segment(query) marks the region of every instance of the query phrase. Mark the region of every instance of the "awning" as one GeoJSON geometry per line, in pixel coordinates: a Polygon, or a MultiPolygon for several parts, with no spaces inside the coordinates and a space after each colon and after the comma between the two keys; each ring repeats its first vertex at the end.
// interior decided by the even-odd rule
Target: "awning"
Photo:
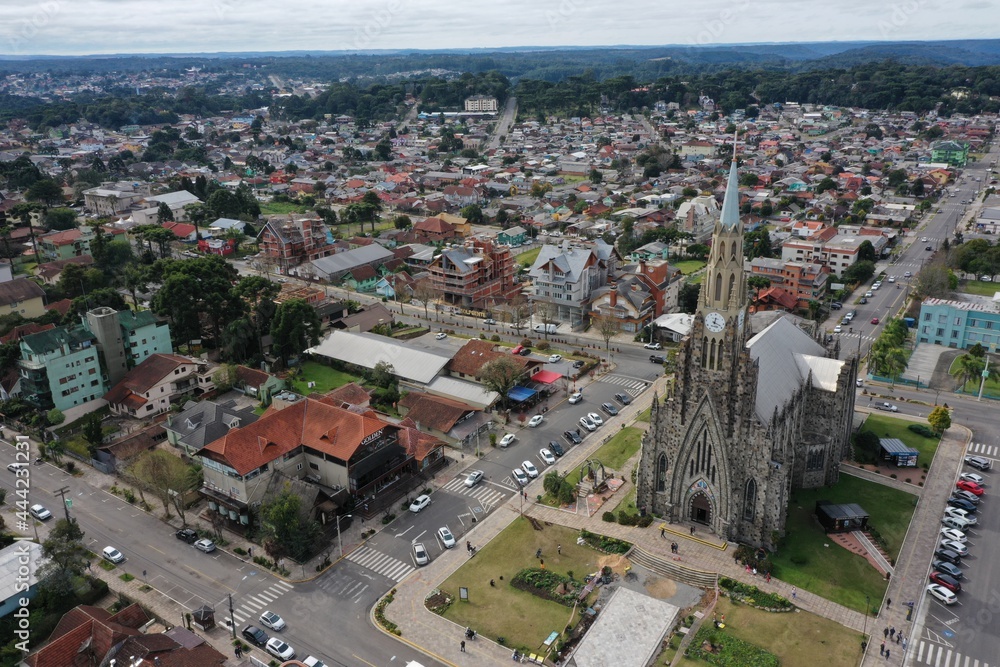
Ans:
{"type": "Polygon", "coordinates": [[[509,390],[508,394],[508,398],[516,402],[522,402],[531,398],[539,392],[525,387],[518,386],[509,390]]]}
{"type": "Polygon", "coordinates": [[[531,381],[543,384],[553,384],[564,376],[563,375],[554,371],[542,370],[531,377],[531,381]]]}

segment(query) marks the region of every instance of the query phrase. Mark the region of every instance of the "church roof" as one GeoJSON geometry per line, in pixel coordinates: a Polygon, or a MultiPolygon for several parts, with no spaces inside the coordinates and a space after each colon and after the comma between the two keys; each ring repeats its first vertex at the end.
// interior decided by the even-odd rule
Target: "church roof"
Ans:
{"type": "Polygon", "coordinates": [[[721,226],[730,229],[740,226],[740,204],[739,187],[736,162],[735,159],[732,163],[729,175],[720,217],[721,226]]]}
{"type": "Polygon", "coordinates": [[[765,424],[770,423],[776,409],[780,409],[805,384],[811,373],[813,385],[827,391],[836,391],[837,380],[845,361],[827,358],[823,347],[795,325],[789,318],[782,317],[751,338],[746,344],[751,356],[758,363],[758,383],[755,408],[758,418],[765,424]]]}

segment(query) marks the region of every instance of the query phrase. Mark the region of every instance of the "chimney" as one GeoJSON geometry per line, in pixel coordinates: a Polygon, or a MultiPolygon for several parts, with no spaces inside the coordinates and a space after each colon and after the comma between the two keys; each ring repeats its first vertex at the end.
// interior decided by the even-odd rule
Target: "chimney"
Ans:
{"type": "Polygon", "coordinates": [[[646,264],[645,259],[641,259],[639,260],[638,269],[638,273],[641,274],[645,274],[646,270],[646,264]]]}
{"type": "Polygon", "coordinates": [[[612,285],[610,288],[610,297],[609,304],[611,308],[616,307],[617,303],[618,294],[616,285],[612,285]]]}

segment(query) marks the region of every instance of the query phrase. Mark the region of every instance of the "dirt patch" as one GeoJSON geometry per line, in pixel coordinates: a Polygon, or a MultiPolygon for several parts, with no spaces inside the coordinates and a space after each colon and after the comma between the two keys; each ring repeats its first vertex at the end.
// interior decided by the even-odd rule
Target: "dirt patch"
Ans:
{"type": "Polygon", "coordinates": [[[676,595],[677,591],[677,584],[672,580],[664,578],[651,576],[646,578],[644,585],[646,592],[652,597],[658,599],[669,599],[676,595]]]}
{"type": "Polygon", "coordinates": [[[630,562],[625,556],[618,554],[612,554],[599,557],[597,563],[599,568],[610,567],[612,571],[620,575],[625,574],[625,568],[631,566],[630,562]]]}
{"type": "Polygon", "coordinates": [[[525,515],[528,519],[534,530],[539,531],[543,531],[543,526],[539,521],[533,517],[529,515],[525,515]]]}

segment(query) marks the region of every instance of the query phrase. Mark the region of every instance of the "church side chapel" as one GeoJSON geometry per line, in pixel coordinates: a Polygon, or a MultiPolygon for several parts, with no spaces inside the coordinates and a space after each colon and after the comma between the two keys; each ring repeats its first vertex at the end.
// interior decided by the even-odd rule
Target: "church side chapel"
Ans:
{"type": "Polygon", "coordinates": [[[643,439],[637,486],[637,505],[674,522],[695,525],[728,540],[771,549],[783,533],[792,489],[833,485],[839,478],[839,462],[848,454],[858,368],[856,355],[840,361],[838,344],[825,346],[815,324],[786,313],[750,313],[743,254],[743,225],[740,219],[737,165],[734,154],[719,220],[715,225],[709,259],[692,329],[679,348],[675,386],[663,403],[654,398],[650,426],[643,439]]]}

